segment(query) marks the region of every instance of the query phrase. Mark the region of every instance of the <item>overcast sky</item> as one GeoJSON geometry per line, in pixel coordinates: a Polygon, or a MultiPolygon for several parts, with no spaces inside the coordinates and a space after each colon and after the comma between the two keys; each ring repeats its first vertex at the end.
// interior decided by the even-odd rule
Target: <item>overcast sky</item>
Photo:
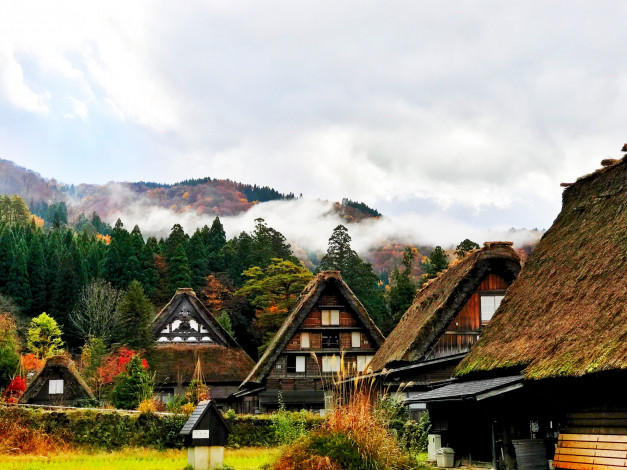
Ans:
{"type": "Polygon", "coordinates": [[[471,227],[548,227],[559,211],[562,183],[598,168],[601,158],[616,157],[627,136],[627,2],[607,2],[350,1],[124,1],[86,2],[3,0],[0,4],[0,156],[66,183],[149,180],[165,182],[208,176],[266,185],[312,198],[338,200],[344,197],[364,201],[391,216],[440,214],[471,227]]]}

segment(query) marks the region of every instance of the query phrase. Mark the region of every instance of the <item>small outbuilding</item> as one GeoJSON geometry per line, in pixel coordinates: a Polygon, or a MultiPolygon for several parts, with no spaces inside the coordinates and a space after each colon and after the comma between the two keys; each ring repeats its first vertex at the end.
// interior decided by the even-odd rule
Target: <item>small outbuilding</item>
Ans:
{"type": "Polygon", "coordinates": [[[93,392],[80,375],[73,362],[69,357],[60,355],[49,358],[46,362],[43,368],[35,377],[21,398],[19,403],[58,406],[71,406],[75,404],[77,400],[91,399],[95,399],[93,392]]]}
{"type": "Polygon", "coordinates": [[[188,451],[188,464],[195,469],[205,469],[222,468],[224,447],[227,443],[231,429],[229,424],[218,409],[213,400],[200,402],[180,432],[184,438],[188,451]]]}

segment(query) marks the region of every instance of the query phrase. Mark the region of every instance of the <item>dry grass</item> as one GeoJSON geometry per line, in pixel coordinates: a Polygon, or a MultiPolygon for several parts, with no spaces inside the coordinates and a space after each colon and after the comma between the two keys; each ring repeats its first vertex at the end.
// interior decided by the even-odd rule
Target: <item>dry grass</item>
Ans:
{"type": "Polygon", "coordinates": [[[45,455],[56,452],[62,452],[70,448],[60,433],[53,435],[34,429],[27,423],[23,422],[19,418],[15,419],[10,419],[5,415],[0,417],[0,454],[11,454],[15,455],[24,454],[30,454],[45,455]]]}
{"type": "Polygon", "coordinates": [[[341,369],[333,379],[334,407],[327,414],[320,428],[288,448],[274,466],[275,470],[335,470],[343,468],[360,469],[403,469],[409,467],[408,457],[388,429],[384,417],[375,412],[376,384],[374,378],[359,374],[349,381],[349,377],[353,372],[341,357],[341,369]]]}

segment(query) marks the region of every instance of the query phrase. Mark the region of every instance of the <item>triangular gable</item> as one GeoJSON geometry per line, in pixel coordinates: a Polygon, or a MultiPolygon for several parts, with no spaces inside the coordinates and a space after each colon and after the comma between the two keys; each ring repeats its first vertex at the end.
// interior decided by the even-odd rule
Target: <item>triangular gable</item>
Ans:
{"type": "Polygon", "coordinates": [[[489,273],[498,274],[510,283],[516,278],[521,268],[519,255],[511,248],[512,242],[486,242],[483,248],[470,253],[462,260],[449,268],[427,284],[418,292],[412,304],[375,355],[370,365],[375,372],[394,365],[422,360],[436,344],[452,321],[489,273]]]}
{"type": "Polygon", "coordinates": [[[338,271],[323,271],[314,277],[302,292],[297,304],[279,330],[255,367],[240,387],[249,382],[260,382],[266,377],[282,351],[318,301],[323,291],[330,283],[334,283],[345,300],[369,333],[377,347],[381,346],[385,339],[383,335],[373,321],[363,305],[343,280],[338,271]]]}
{"type": "Polygon", "coordinates": [[[192,289],[186,288],[180,288],[169,302],[160,312],[154,321],[152,331],[155,340],[161,344],[214,344],[226,347],[240,347],[237,343],[198,299],[192,289]]]}
{"type": "MultiPolygon", "coordinates": [[[[73,398],[95,398],[95,396],[90,388],[82,378],[76,369],[71,359],[61,356],[55,356],[48,359],[42,370],[37,374],[23,395],[20,399],[20,403],[27,403],[36,398],[43,388],[48,386],[48,382],[52,375],[56,372],[60,373],[64,381],[64,391],[63,395],[69,395],[68,391],[72,391],[73,398]]],[[[63,402],[63,396],[59,399],[63,402]]]]}

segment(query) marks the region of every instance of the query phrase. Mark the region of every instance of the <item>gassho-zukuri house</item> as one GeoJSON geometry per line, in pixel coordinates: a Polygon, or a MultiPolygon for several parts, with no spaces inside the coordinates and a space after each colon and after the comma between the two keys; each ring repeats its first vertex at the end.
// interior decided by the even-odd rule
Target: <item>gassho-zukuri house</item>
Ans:
{"type": "Polygon", "coordinates": [[[63,355],[59,355],[48,358],[42,370],[35,376],[27,389],[20,399],[20,403],[40,405],[59,406],[74,406],[83,400],[95,399],[93,392],[80,375],[73,362],[69,357],[63,355]]]}
{"type": "Polygon", "coordinates": [[[555,468],[578,470],[615,470],[627,468],[627,161],[625,157],[619,160],[605,159],[601,169],[564,186],[562,210],[527,261],[520,275],[507,292],[498,310],[478,341],[456,369],[458,381],[413,397],[416,402],[426,403],[436,432],[442,435],[442,444],[454,448],[456,460],[485,462],[497,469],[548,469],[550,460],[555,468]]]}
{"type": "Polygon", "coordinates": [[[262,357],[234,395],[244,401],[243,412],[277,410],[281,399],[286,409],[321,411],[325,409],[325,391],[331,387],[333,375],[339,372],[342,354],[345,367],[353,371],[364,371],[374,355],[385,339],[364,307],[347,285],[338,271],[325,271],[316,275],[303,291],[295,307],[275,336],[262,357]]]}
{"type": "Polygon", "coordinates": [[[203,382],[208,386],[211,399],[221,408],[232,404],[231,395],[248,375],[254,365],[253,361],[223,327],[217,321],[197,297],[192,288],[180,288],[166,306],[160,311],[153,324],[152,330],[155,340],[155,348],[149,354],[148,359],[156,374],[155,380],[156,390],[166,402],[169,395],[184,394],[193,377],[198,361],[200,361],[203,382]]]}
{"type": "MultiPolygon", "coordinates": [[[[486,242],[483,248],[472,251],[422,288],[417,294],[413,302],[372,360],[371,369],[386,392],[400,392],[404,398],[410,399],[418,392],[440,386],[451,381],[455,368],[477,341],[499,305],[509,287],[519,274],[522,261],[510,242],[486,242]]],[[[409,406],[411,414],[415,417],[426,408],[424,404],[413,403],[409,406]]]]}

